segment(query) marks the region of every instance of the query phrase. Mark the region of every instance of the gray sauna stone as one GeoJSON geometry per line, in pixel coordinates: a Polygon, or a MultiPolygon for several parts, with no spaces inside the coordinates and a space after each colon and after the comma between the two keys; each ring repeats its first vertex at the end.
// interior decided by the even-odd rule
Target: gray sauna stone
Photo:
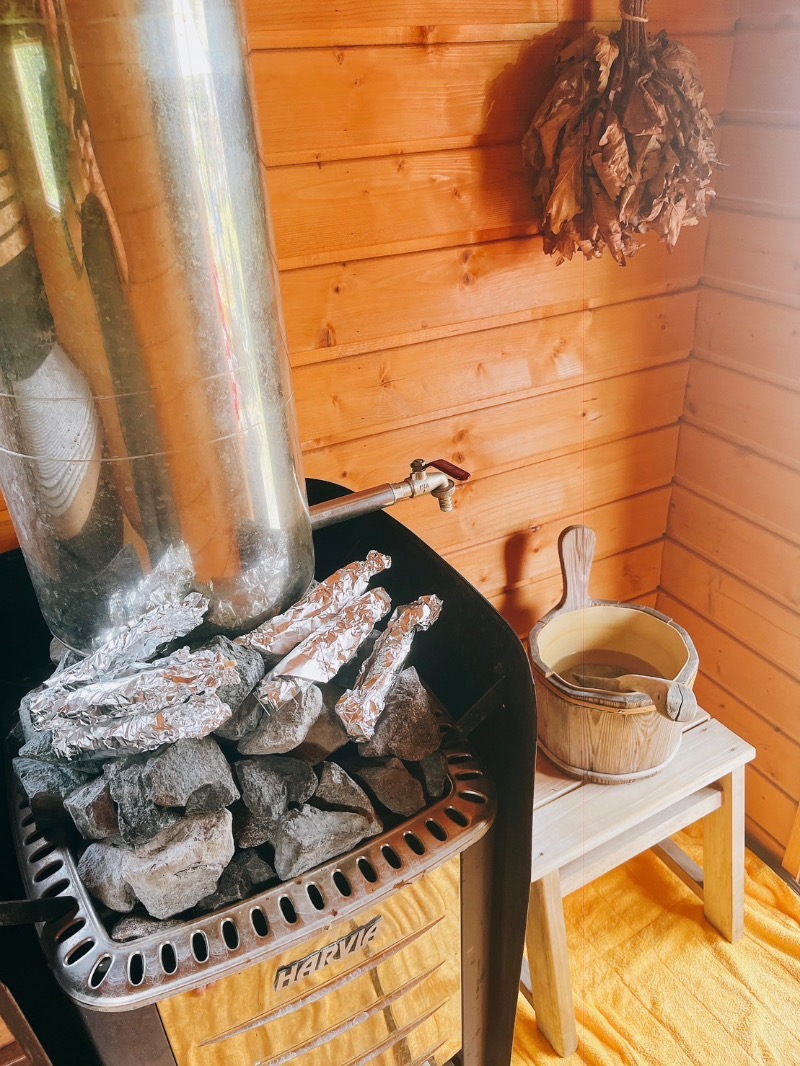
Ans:
{"type": "Polygon", "coordinates": [[[167,808],[158,806],[153,802],[143,776],[145,768],[149,760],[147,755],[127,755],[105,765],[104,773],[109,784],[110,795],[117,806],[120,834],[125,843],[135,847],[144,844],[161,831],[175,824],[180,819],[180,812],[167,808]]]}
{"type": "Polygon", "coordinates": [[[243,849],[249,849],[268,844],[274,847],[277,836],[279,821],[260,819],[247,811],[242,815],[237,816],[234,821],[234,837],[237,847],[243,849]]]}
{"type": "Polygon", "coordinates": [[[264,822],[276,821],[281,818],[291,804],[303,804],[312,796],[317,786],[317,778],[312,767],[304,761],[286,756],[270,755],[239,760],[234,767],[241,789],[242,799],[253,816],[264,822]]]}
{"type": "Polygon", "coordinates": [[[310,730],[323,711],[323,700],[321,690],[315,685],[305,685],[296,697],[278,708],[262,705],[262,714],[254,731],[239,742],[239,749],[243,754],[254,755],[283,754],[297,748],[306,738],[310,730]]]}
{"type": "Polygon", "coordinates": [[[447,762],[442,752],[438,751],[419,761],[419,768],[422,774],[425,790],[430,799],[438,799],[444,794],[448,781],[447,762]]]}
{"type": "Polygon", "coordinates": [[[208,737],[201,739],[182,739],[167,747],[157,755],[147,760],[142,771],[142,781],[149,799],[160,807],[185,807],[188,813],[217,811],[240,798],[228,762],[214,739],[208,737]]]}
{"type": "Polygon", "coordinates": [[[218,650],[236,662],[240,680],[235,683],[224,685],[217,689],[217,694],[222,701],[228,705],[235,714],[264,675],[264,661],[261,655],[253,649],[236,643],[223,636],[217,636],[207,643],[204,647],[218,650]]]}
{"type": "Polygon", "coordinates": [[[431,696],[422,684],[415,669],[411,667],[404,670],[391,690],[384,709],[377,721],[373,736],[369,741],[359,746],[359,752],[365,759],[390,755],[408,761],[416,762],[435,752],[441,745],[441,733],[431,696]]]}
{"type": "Polygon", "coordinates": [[[324,810],[344,810],[363,815],[369,822],[369,836],[382,832],[383,826],[375,811],[374,807],[366,793],[338,763],[324,762],[321,768],[319,783],[313,798],[314,805],[324,810]]]}
{"type": "Polygon", "coordinates": [[[248,695],[240,706],[229,719],[214,731],[217,736],[233,741],[239,741],[255,731],[264,713],[264,709],[257,699],[254,692],[248,695]]]}
{"type": "Polygon", "coordinates": [[[88,840],[99,840],[118,835],[120,831],[117,809],[111,795],[108,777],[102,775],[78,787],[65,798],[64,805],[81,835],[88,840]]]}
{"type": "Polygon", "coordinates": [[[110,934],[112,939],[118,942],[126,942],[156,933],[161,934],[180,925],[181,921],[171,920],[159,920],[142,913],[131,913],[118,920],[112,928],[110,934]]]}
{"type": "Polygon", "coordinates": [[[91,777],[87,772],[70,767],[64,767],[31,758],[17,757],[12,760],[13,769],[28,799],[38,827],[45,828],[63,819],[64,815],[64,799],[79,786],[85,783],[91,777]]]}
{"type": "Polygon", "coordinates": [[[335,704],[344,691],[330,682],[319,686],[322,695],[323,705],[319,716],[312,725],[301,745],[293,751],[294,755],[314,764],[319,763],[348,743],[349,738],[343,723],[335,711],[335,704]]]}
{"type": "Polygon", "coordinates": [[[389,758],[379,763],[353,768],[356,776],[365,784],[378,801],[390,810],[404,816],[412,816],[425,806],[425,798],[421,783],[413,776],[398,758],[389,758]]]}
{"type": "Polygon", "coordinates": [[[289,811],[280,823],[275,844],[275,870],[282,880],[289,880],[334,857],[350,850],[370,833],[370,821],[365,815],[342,811],[323,811],[305,804],[300,810],[289,811]]]}
{"type": "Polygon", "coordinates": [[[78,873],[90,893],[112,910],[119,912],[130,912],[138,900],[127,879],[129,857],[132,849],[128,848],[119,837],[91,844],[82,855],[78,863],[78,873]]]}
{"type": "Polygon", "coordinates": [[[231,813],[226,809],[218,812],[185,816],[138,848],[129,847],[117,838],[92,844],[85,851],[78,864],[78,871],[89,891],[111,909],[126,912],[132,910],[138,899],[151,916],[158,919],[168,918],[190,908],[216,890],[218,880],[234,854],[231,813]]]}
{"type": "Polygon", "coordinates": [[[200,911],[209,912],[250,897],[257,887],[275,878],[275,870],[258,853],[254,848],[239,850],[220,876],[216,891],[200,900],[196,906],[200,911]]]}

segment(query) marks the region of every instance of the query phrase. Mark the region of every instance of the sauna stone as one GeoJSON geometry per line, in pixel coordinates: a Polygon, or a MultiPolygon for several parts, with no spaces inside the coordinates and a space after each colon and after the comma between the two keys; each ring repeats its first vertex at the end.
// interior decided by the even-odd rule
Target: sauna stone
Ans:
{"type": "Polygon", "coordinates": [[[206,812],[219,810],[233,803],[239,796],[229,765],[218,745],[211,737],[200,739],[183,739],[167,747],[159,754],[147,760],[142,772],[142,781],[147,794],[153,803],[162,807],[185,807],[188,813],[206,812]]]}
{"type": "Polygon", "coordinates": [[[257,887],[275,878],[275,870],[258,853],[254,848],[238,851],[220,876],[216,891],[198,902],[197,908],[205,912],[210,912],[222,907],[248,898],[257,887]]]}
{"type": "Polygon", "coordinates": [[[356,776],[365,783],[377,800],[391,811],[404,816],[410,816],[416,813],[426,805],[422,786],[418,780],[412,776],[403,763],[398,758],[389,758],[380,763],[353,768],[356,776]]]}
{"type": "Polygon", "coordinates": [[[84,884],[90,893],[111,909],[120,912],[128,912],[135,906],[137,898],[127,880],[128,860],[132,852],[119,837],[91,844],[78,861],[78,872],[84,884]]]}
{"type": "Polygon", "coordinates": [[[411,667],[402,671],[388,698],[384,709],[377,721],[373,736],[367,743],[359,745],[359,752],[364,758],[380,757],[390,755],[408,761],[419,761],[436,751],[441,743],[441,734],[430,695],[421,682],[415,669],[411,667]]]}
{"type": "Polygon", "coordinates": [[[224,811],[185,816],[138,848],[129,847],[118,839],[98,842],[89,846],[80,859],[78,871],[89,891],[110,908],[124,912],[132,910],[138,899],[153,918],[168,918],[191,907],[215,891],[220,876],[234,854],[231,812],[224,811]]]}
{"type": "Polygon", "coordinates": [[[180,817],[179,811],[157,806],[153,801],[143,777],[148,758],[144,755],[129,755],[107,764],[104,768],[104,774],[109,784],[110,795],[117,806],[120,834],[125,843],[135,847],[143,844],[160,832],[176,823],[180,817]]]}
{"type": "Polygon", "coordinates": [[[422,775],[425,791],[430,799],[439,799],[444,793],[448,778],[446,759],[441,752],[437,751],[426,757],[419,762],[419,768],[422,775]]]}
{"type": "Polygon", "coordinates": [[[289,880],[326,861],[355,847],[370,831],[370,821],[365,815],[342,811],[323,811],[305,804],[300,810],[289,811],[279,825],[275,847],[275,869],[281,880],[289,880]]]}
{"type": "Polygon", "coordinates": [[[48,730],[39,731],[33,730],[30,738],[23,744],[18,753],[19,757],[35,759],[72,769],[78,769],[91,775],[102,773],[102,763],[95,759],[68,759],[57,755],[53,749],[53,736],[52,731],[48,730]]]}
{"type": "Polygon", "coordinates": [[[76,827],[83,837],[88,840],[101,840],[119,834],[120,830],[117,808],[111,796],[108,778],[104,775],[90,781],[74,790],[64,799],[64,806],[70,815],[76,827]]]}
{"type": "Polygon", "coordinates": [[[239,782],[244,803],[255,818],[267,823],[279,820],[291,804],[299,805],[305,803],[314,793],[317,787],[317,777],[312,767],[301,760],[285,756],[264,756],[242,760],[234,765],[239,782]]]}
{"type": "Polygon", "coordinates": [[[79,786],[85,783],[90,775],[82,770],[61,766],[31,758],[17,757],[13,759],[13,769],[29,801],[37,824],[40,828],[52,825],[63,817],[64,799],[79,786]]]}
{"type": "Polygon", "coordinates": [[[216,736],[233,741],[239,741],[255,731],[263,714],[263,708],[256,698],[254,693],[251,693],[231,717],[214,731],[216,736]]]}
{"type": "Polygon", "coordinates": [[[305,739],[324,708],[321,690],[315,685],[303,687],[299,695],[279,708],[262,707],[262,714],[255,731],[239,742],[239,749],[243,754],[254,755],[283,754],[297,748],[305,739]]]}
{"type": "Polygon", "coordinates": [[[261,655],[253,649],[237,644],[221,635],[208,642],[205,647],[218,650],[235,661],[240,680],[236,683],[221,686],[217,691],[219,698],[230,707],[234,715],[264,675],[264,661],[261,655]]]}
{"type": "Polygon", "coordinates": [[[274,847],[278,831],[278,821],[269,819],[259,819],[248,811],[243,814],[238,811],[234,821],[234,837],[237,847],[245,850],[259,847],[267,843],[274,847]]]}
{"type": "Polygon", "coordinates": [[[19,757],[39,760],[59,765],[70,765],[68,761],[59,759],[55,754],[52,747],[52,731],[33,732],[31,739],[24,743],[18,753],[19,757]]]}
{"type": "Polygon", "coordinates": [[[340,688],[331,684],[323,684],[319,686],[322,695],[323,705],[319,716],[313,724],[299,747],[293,751],[294,755],[313,764],[319,763],[348,743],[349,737],[341,720],[335,712],[335,705],[342,692],[340,688]]]}
{"type": "Polygon", "coordinates": [[[314,806],[320,806],[323,810],[340,809],[363,815],[370,821],[368,835],[372,836],[382,831],[383,827],[368,796],[343,768],[336,763],[324,762],[321,769],[319,783],[313,798],[314,806]]]}
{"type": "Polygon", "coordinates": [[[111,938],[117,942],[126,942],[156,933],[162,934],[166,931],[181,924],[178,920],[158,920],[140,912],[126,915],[114,924],[110,932],[111,938]]]}

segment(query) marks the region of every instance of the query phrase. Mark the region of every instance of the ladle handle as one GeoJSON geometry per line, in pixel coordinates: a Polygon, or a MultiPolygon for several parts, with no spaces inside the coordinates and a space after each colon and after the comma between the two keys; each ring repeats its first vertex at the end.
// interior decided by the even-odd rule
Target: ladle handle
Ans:
{"type": "Polygon", "coordinates": [[[589,595],[589,585],[590,573],[596,546],[596,535],[590,527],[580,525],[569,527],[563,531],[559,539],[559,553],[563,578],[564,591],[562,600],[558,607],[559,611],[573,611],[591,606],[592,602],[589,595]]]}
{"type": "Polygon", "coordinates": [[[650,698],[657,712],[674,723],[684,723],[692,721],[698,713],[698,707],[695,695],[689,687],[677,681],[643,675],[630,674],[621,676],[615,679],[621,691],[629,691],[642,692],[650,698]]]}

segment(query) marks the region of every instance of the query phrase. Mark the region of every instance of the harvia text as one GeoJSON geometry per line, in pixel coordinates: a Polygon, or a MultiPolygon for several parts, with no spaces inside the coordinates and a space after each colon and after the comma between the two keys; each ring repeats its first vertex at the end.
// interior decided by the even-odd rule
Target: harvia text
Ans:
{"type": "Polygon", "coordinates": [[[345,936],[307,956],[277,970],[274,986],[277,991],[284,989],[333,963],[340,961],[358,952],[370,944],[375,939],[382,917],[379,915],[363,926],[356,929],[345,936]]]}

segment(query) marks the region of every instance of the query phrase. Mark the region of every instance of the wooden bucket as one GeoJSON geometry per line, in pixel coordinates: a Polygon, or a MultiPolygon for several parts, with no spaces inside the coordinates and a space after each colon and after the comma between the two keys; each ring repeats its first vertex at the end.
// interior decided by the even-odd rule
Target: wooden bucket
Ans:
{"type": "Polygon", "coordinates": [[[700,663],[693,643],[685,630],[659,611],[589,598],[589,578],[596,537],[589,527],[577,526],[564,531],[558,543],[565,588],[561,603],[542,618],[530,633],[530,647],[538,710],[538,742],[548,757],[567,772],[599,783],[620,783],[653,775],[669,763],[679,749],[683,721],[691,718],[697,709],[693,699],[686,701],[686,713],[673,720],[643,692],[611,692],[588,686],[583,675],[600,672],[602,663],[609,664],[608,674],[650,674],[691,689],[700,663]]]}

